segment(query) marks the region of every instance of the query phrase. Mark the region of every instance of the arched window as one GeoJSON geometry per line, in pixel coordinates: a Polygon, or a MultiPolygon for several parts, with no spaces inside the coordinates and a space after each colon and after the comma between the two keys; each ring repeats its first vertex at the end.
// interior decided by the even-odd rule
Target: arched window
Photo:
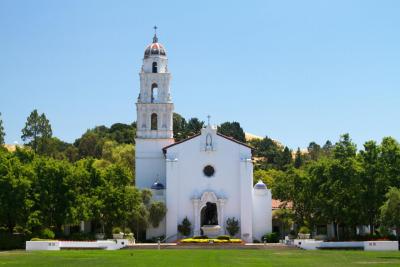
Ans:
{"type": "Polygon", "coordinates": [[[151,103],[157,102],[158,98],[158,85],[155,83],[153,83],[151,87],[151,103]]]}
{"type": "Polygon", "coordinates": [[[152,65],[152,73],[157,73],[158,72],[157,67],[157,62],[153,62],[152,65]]]}
{"type": "Polygon", "coordinates": [[[157,130],[157,123],[158,123],[157,119],[157,115],[158,114],[154,113],[152,114],[151,115],[151,130],[157,130]]]}

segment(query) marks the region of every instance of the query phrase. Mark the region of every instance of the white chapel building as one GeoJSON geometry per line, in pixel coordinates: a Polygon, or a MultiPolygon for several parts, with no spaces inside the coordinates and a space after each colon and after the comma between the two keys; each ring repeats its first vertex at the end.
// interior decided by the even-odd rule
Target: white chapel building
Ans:
{"type": "Polygon", "coordinates": [[[147,238],[165,235],[168,241],[173,241],[179,238],[177,227],[186,216],[191,223],[192,235],[206,235],[213,236],[227,234],[226,227],[226,219],[234,217],[239,221],[240,230],[237,236],[250,243],[255,239],[260,240],[263,235],[272,231],[272,219],[271,192],[262,181],[253,186],[253,174],[252,149],[247,145],[217,132],[216,128],[209,123],[199,134],[178,142],[173,141],[173,117],[174,105],[172,101],[170,86],[171,74],[168,69],[168,61],[166,51],[155,34],[152,42],[145,50],[142,68],[140,74],[140,92],[136,103],[137,111],[136,163],[136,186],[141,189],[147,188],[152,190],[154,200],[163,201],[167,206],[167,215],[158,228],[151,228],[146,231],[147,238]]]}

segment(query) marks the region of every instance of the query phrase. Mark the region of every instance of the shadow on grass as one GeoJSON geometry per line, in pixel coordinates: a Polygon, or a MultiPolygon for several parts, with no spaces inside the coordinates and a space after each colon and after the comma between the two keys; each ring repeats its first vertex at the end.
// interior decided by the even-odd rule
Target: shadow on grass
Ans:
{"type": "Polygon", "coordinates": [[[385,259],[392,259],[399,260],[400,262],[400,254],[398,257],[392,256],[384,256],[378,257],[376,258],[385,259]]]}

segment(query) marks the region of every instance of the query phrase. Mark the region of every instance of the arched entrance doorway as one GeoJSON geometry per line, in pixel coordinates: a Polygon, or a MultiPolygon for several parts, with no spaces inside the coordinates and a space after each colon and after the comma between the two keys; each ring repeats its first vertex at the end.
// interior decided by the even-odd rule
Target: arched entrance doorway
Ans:
{"type": "Polygon", "coordinates": [[[205,206],[202,208],[201,213],[201,226],[208,225],[218,225],[218,216],[217,207],[216,203],[207,202],[205,206]]]}
{"type": "Polygon", "coordinates": [[[192,198],[193,205],[194,219],[194,235],[201,235],[205,226],[211,226],[207,228],[217,229],[218,227],[222,230],[217,234],[224,234],[224,228],[225,230],[224,221],[225,220],[224,213],[224,208],[226,199],[222,198],[218,198],[215,193],[210,191],[205,191],[207,192],[203,192],[200,198],[196,197],[192,198]]]}

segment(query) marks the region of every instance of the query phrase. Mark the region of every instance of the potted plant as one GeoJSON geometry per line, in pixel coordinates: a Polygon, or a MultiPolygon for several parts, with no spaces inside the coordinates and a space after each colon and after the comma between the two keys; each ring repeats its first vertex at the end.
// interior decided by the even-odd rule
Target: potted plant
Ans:
{"type": "Polygon", "coordinates": [[[96,233],[95,236],[96,239],[99,240],[103,240],[105,236],[105,234],[103,233],[96,233]]]}
{"type": "Polygon", "coordinates": [[[304,226],[302,226],[299,231],[298,236],[299,239],[309,239],[310,237],[310,231],[308,227],[304,226]]]}
{"type": "Polygon", "coordinates": [[[191,224],[187,217],[185,217],[182,222],[182,224],[178,225],[178,231],[185,237],[189,236],[191,232],[191,224]]]}
{"type": "Polygon", "coordinates": [[[112,231],[113,235],[113,239],[123,239],[124,235],[124,233],[120,230],[122,229],[118,227],[114,227],[112,231]]]}

